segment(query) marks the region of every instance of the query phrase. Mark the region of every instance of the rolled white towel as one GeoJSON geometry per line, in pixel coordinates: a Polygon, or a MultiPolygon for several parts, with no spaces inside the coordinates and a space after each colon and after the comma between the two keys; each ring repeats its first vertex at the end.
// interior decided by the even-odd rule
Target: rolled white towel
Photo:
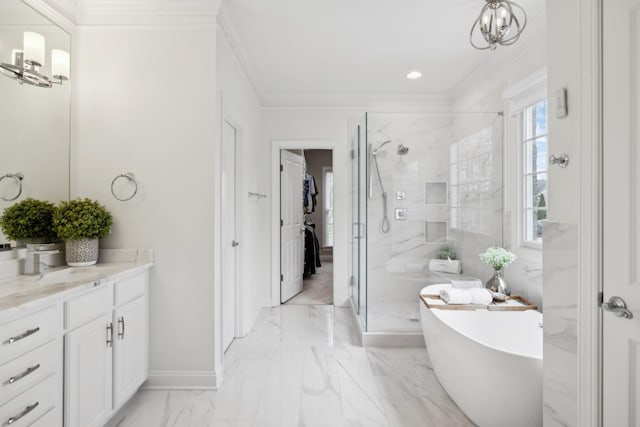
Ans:
{"type": "Polygon", "coordinates": [[[483,285],[481,281],[477,279],[467,279],[465,280],[451,280],[451,284],[452,288],[460,289],[483,288],[483,285]]]}
{"type": "Polygon", "coordinates": [[[471,304],[472,299],[471,294],[469,290],[461,289],[444,289],[440,290],[440,299],[447,304],[471,304]]]}
{"type": "Polygon", "coordinates": [[[457,260],[449,260],[431,259],[429,263],[429,270],[435,272],[439,272],[459,274],[462,272],[461,262],[457,260]]]}
{"type": "Polygon", "coordinates": [[[493,297],[491,293],[488,289],[484,288],[472,288],[467,290],[471,296],[472,304],[484,305],[488,305],[492,303],[493,297]]]}

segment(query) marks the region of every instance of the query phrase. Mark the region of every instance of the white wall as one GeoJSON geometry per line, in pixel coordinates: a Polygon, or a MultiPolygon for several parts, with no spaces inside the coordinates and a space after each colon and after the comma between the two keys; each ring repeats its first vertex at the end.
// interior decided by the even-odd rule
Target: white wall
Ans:
{"type": "Polygon", "coordinates": [[[237,207],[241,225],[238,238],[240,242],[241,259],[240,278],[243,290],[241,300],[243,305],[242,336],[248,332],[257,316],[261,307],[271,305],[264,292],[264,286],[269,282],[268,267],[270,262],[268,240],[265,236],[269,236],[270,229],[267,219],[270,198],[260,199],[248,196],[248,192],[267,194],[269,190],[268,181],[261,181],[261,173],[268,169],[268,154],[262,156],[262,108],[256,94],[245,75],[222,29],[219,28],[217,39],[217,90],[222,99],[221,104],[221,115],[239,129],[237,199],[237,207]]]}
{"type": "MultiPolygon", "coordinates": [[[[544,16],[531,16],[529,23],[521,39],[512,47],[501,47],[492,53],[487,52],[488,57],[485,63],[457,85],[452,94],[452,111],[460,112],[477,111],[505,111],[504,91],[544,68],[547,64],[547,51],[545,43],[540,40],[540,35],[544,35],[546,30],[544,16]]],[[[513,293],[527,297],[541,308],[543,303],[542,292],[542,270],[535,270],[542,267],[542,253],[529,252],[525,254],[514,247],[514,238],[511,225],[514,220],[513,200],[507,196],[504,207],[503,244],[516,252],[520,258],[505,270],[505,280],[513,293]]],[[[503,181],[505,194],[510,194],[514,180],[508,173],[510,159],[505,157],[503,181]]],[[[511,142],[505,133],[505,146],[511,142]]]]}
{"type": "MultiPolygon", "coordinates": [[[[582,21],[581,14],[590,9],[589,1],[575,0],[547,1],[548,35],[548,96],[551,101],[549,111],[549,153],[557,155],[568,153],[571,164],[567,168],[551,167],[549,173],[548,223],[553,233],[544,243],[544,291],[545,295],[544,352],[544,424],[571,426],[596,425],[580,422],[578,405],[580,389],[589,394],[588,385],[580,387],[579,370],[590,369],[578,358],[579,332],[579,310],[580,287],[587,292],[589,285],[588,279],[579,277],[580,246],[589,250],[583,226],[590,226],[587,220],[581,225],[581,218],[592,209],[582,212],[584,204],[581,198],[581,189],[592,184],[588,181],[581,182],[581,172],[590,170],[587,163],[581,164],[582,146],[588,153],[590,122],[583,121],[582,104],[586,96],[584,75],[588,70],[584,68],[589,55],[582,47],[592,32],[589,21],[582,21]],[[563,87],[568,91],[568,117],[558,120],[555,116],[554,99],[555,91],[563,87]]],[[[589,328],[584,317],[584,327],[589,328]]],[[[596,295],[591,296],[594,304],[596,295]]]]}
{"type": "MultiPolygon", "coordinates": [[[[349,199],[350,165],[348,136],[350,119],[357,116],[361,113],[357,109],[339,108],[265,108],[263,119],[263,144],[261,151],[263,158],[270,158],[270,153],[272,141],[293,140],[329,140],[335,142],[334,156],[335,162],[333,166],[334,176],[334,274],[337,279],[334,283],[334,305],[339,306],[348,304],[348,286],[349,282],[348,267],[351,257],[348,251],[348,243],[350,238],[351,204],[349,199]]],[[[265,170],[261,178],[261,182],[271,182],[270,170],[265,170]]],[[[271,218],[270,212],[266,212],[266,216],[269,220],[268,224],[277,219],[271,218]]],[[[271,285],[265,283],[265,290],[270,296],[271,285]]],[[[263,237],[271,244],[271,236],[268,234],[263,237]]]]}
{"type": "Polygon", "coordinates": [[[215,25],[196,27],[79,27],[75,55],[76,65],[77,142],[72,160],[72,197],[80,196],[94,198],[105,204],[115,217],[112,234],[101,241],[103,248],[154,248],[155,264],[150,277],[150,367],[152,384],[215,385],[214,361],[214,187],[216,140],[216,34],[215,25]],[[135,172],[139,185],[138,195],[129,202],[117,202],[110,193],[111,179],[123,172],[135,172]]]}

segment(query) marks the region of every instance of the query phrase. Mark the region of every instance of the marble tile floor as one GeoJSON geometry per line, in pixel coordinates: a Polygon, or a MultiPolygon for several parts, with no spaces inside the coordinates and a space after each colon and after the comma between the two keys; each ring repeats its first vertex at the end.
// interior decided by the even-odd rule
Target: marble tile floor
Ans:
{"type": "Polygon", "coordinates": [[[473,426],[442,389],[431,368],[425,348],[363,348],[359,346],[348,308],[317,305],[284,305],[262,311],[252,331],[245,338],[235,340],[225,355],[224,383],[218,391],[139,391],[128,405],[123,418],[117,423],[117,427],[233,427],[436,427],[473,426]]]}
{"type": "Polygon", "coordinates": [[[287,301],[286,304],[299,304],[303,305],[320,304],[333,304],[333,264],[332,257],[322,256],[321,261],[322,266],[317,268],[315,274],[303,280],[303,291],[299,294],[287,301]]]}

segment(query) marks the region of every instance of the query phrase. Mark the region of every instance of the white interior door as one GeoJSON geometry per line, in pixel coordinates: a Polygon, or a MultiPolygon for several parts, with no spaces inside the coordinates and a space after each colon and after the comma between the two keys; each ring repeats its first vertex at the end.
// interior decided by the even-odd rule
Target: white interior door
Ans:
{"type": "Polygon", "coordinates": [[[285,150],[281,150],[281,275],[281,302],[285,302],[302,291],[303,285],[302,281],[304,258],[304,230],[303,207],[303,182],[305,170],[304,158],[285,150]]]}
{"type": "Polygon", "coordinates": [[[236,299],[236,249],[238,245],[236,238],[236,160],[237,131],[226,119],[223,123],[222,142],[222,240],[222,326],[223,350],[227,349],[235,337],[236,299]]]}
{"type": "Polygon", "coordinates": [[[618,317],[625,313],[621,308],[607,307],[615,312],[603,311],[603,426],[640,426],[640,227],[638,223],[640,212],[640,76],[640,0],[604,0],[603,41],[604,105],[603,194],[603,299],[605,303],[616,296],[625,301],[633,317],[618,317]]]}

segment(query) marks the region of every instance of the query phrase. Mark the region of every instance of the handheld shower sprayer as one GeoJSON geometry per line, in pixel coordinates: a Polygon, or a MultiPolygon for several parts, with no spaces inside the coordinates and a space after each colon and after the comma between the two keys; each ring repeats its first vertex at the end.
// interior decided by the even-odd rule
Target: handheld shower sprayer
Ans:
{"type": "Polygon", "coordinates": [[[382,233],[387,233],[390,229],[390,225],[387,212],[387,195],[381,178],[377,159],[377,155],[383,146],[392,142],[391,140],[384,140],[377,148],[373,149],[373,145],[369,143],[369,148],[370,156],[373,161],[370,166],[369,181],[369,198],[373,199],[373,180],[374,176],[373,174],[374,164],[377,177],[380,184],[380,188],[382,193],[383,211],[383,218],[380,225],[380,229],[382,233]]]}

